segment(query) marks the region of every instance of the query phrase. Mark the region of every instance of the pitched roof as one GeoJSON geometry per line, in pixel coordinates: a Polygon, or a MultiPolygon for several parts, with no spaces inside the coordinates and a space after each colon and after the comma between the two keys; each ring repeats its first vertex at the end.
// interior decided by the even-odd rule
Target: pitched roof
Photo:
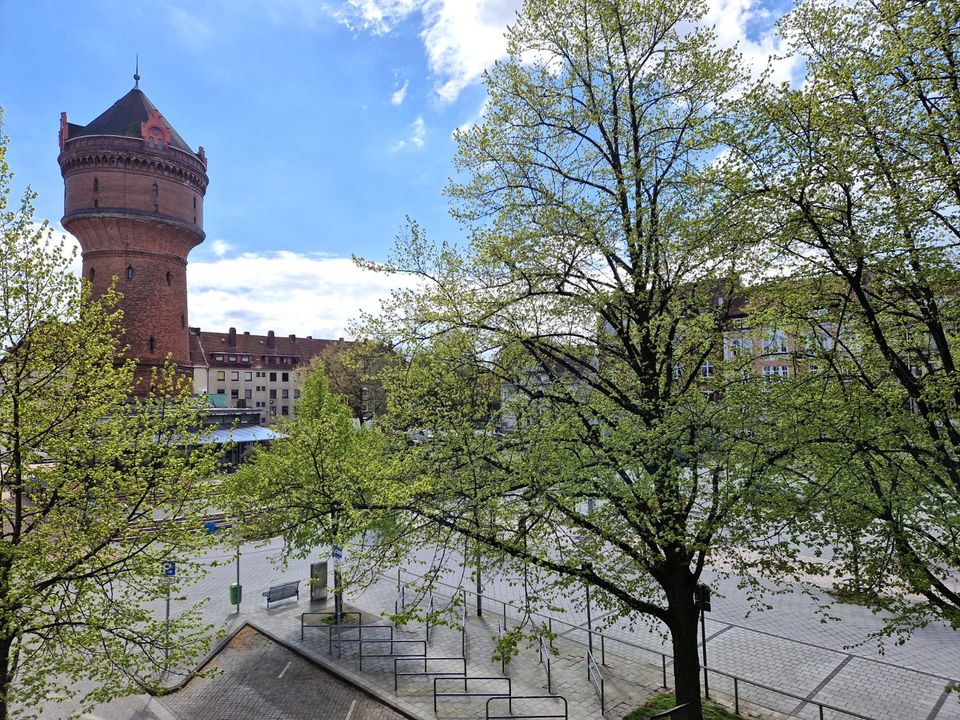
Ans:
{"type": "MultiPolygon", "coordinates": [[[[336,345],[342,341],[307,337],[267,335],[254,335],[247,333],[227,333],[200,331],[196,328],[190,328],[191,362],[197,366],[233,366],[237,364],[214,359],[213,354],[246,355],[251,356],[252,365],[259,366],[263,357],[269,356],[299,357],[299,365],[304,365],[330,345],[336,345]],[[234,342],[231,346],[231,335],[234,342]]],[[[345,345],[353,344],[348,341],[345,345]]]]}
{"type": "MultiPolygon", "coordinates": [[[[107,135],[128,137],[141,139],[141,123],[146,122],[151,112],[158,110],[140,89],[135,87],[94,120],[85,126],[70,124],[69,135],[71,139],[82,136],[102,136],[107,135]]],[[[170,146],[182,151],[195,155],[196,154],[164,118],[163,122],[170,134],[170,146]]]]}

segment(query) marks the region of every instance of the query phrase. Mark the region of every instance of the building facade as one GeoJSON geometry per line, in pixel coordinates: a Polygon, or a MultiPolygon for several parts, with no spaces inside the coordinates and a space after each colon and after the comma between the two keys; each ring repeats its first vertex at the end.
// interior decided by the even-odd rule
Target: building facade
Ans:
{"type": "Polygon", "coordinates": [[[279,417],[292,416],[295,402],[299,398],[301,382],[306,368],[314,358],[329,349],[351,344],[342,340],[315,339],[311,337],[299,338],[294,335],[279,336],[270,330],[267,335],[254,335],[248,332],[238,333],[234,327],[225,333],[203,331],[199,328],[190,328],[190,351],[195,394],[209,396],[212,404],[218,407],[241,409],[255,409],[259,411],[261,424],[269,424],[279,417]]]}

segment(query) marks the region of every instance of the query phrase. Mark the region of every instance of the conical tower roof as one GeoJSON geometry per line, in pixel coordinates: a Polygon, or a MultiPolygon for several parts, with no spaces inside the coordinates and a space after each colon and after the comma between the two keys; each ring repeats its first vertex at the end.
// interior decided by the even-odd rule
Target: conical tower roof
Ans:
{"type": "MultiPolygon", "coordinates": [[[[157,108],[138,87],[134,87],[108,109],[86,126],[80,126],[71,123],[69,127],[69,139],[84,136],[120,136],[141,139],[141,123],[146,123],[151,113],[158,113],[157,108]]],[[[196,154],[164,117],[163,122],[170,135],[169,146],[194,155],[196,154]]]]}

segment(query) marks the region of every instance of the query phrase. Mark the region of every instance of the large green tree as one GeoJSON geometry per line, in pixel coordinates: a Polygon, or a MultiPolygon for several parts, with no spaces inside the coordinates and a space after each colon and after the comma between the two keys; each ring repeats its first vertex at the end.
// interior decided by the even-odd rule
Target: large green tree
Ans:
{"type": "MultiPolygon", "coordinates": [[[[695,592],[708,562],[740,562],[769,515],[750,506],[760,487],[768,488],[785,450],[780,438],[767,434],[762,407],[782,391],[748,372],[752,358],[722,359],[725,322],[742,276],[755,271],[733,208],[715,182],[716,135],[727,104],[744,81],[731,53],[716,49],[697,2],[586,0],[528,0],[508,33],[509,57],[487,73],[488,105],[480,122],[457,135],[459,179],[449,189],[455,215],[472,229],[469,247],[433,246],[414,223],[401,236],[396,256],[382,269],[419,275],[423,284],[398,296],[365,330],[405,352],[409,364],[388,381],[389,418],[398,428],[428,428],[433,436],[404,450],[409,483],[420,483],[404,510],[471,541],[476,551],[496,553],[542,571],[537,596],[543,601],[570,594],[571,585],[587,582],[614,617],[648,616],[662,622],[671,636],[676,694],[691,719],[701,717],[695,592]],[[502,440],[489,432],[495,425],[511,429],[502,440]],[[493,403],[502,407],[485,426],[493,403]]],[[[793,560],[788,542],[749,556],[778,572],[793,560]]]]}
{"type": "Polygon", "coordinates": [[[834,551],[830,568],[863,598],[895,612],[893,627],[907,628],[939,617],[960,628],[960,429],[957,425],[960,383],[955,353],[960,320],[958,246],[960,239],[960,7],[953,1],[859,0],[855,2],[803,2],[782,22],[782,30],[807,68],[803,86],[765,89],[744,104],[730,167],[747,179],[756,229],[769,240],[769,249],[819,291],[784,296],[784,313],[828,341],[814,346],[809,362],[818,378],[792,399],[819,418],[789,432],[808,432],[815,441],[801,459],[808,473],[810,497],[820,504],[819,522],[809,529],[834,551]]]}
{"type": "Polygon", "coordinates": [[[20,205],[8,206],[10,173],[4,159],[6,140],[0,135],[0,500],[0,719],[29,715],[47,700],[72,696],[72,683],[91,679],[95,686],[83,704],[159,685],[167,670],[181,670],[208,647],[209,635],[201,631],[196,612],[179,613],[168,626],[157,612],[158,604],[171,589],[162,583],[161,561],[195,557],[204,542],[200,517],[209,500],[206,484],[215,471],[214,452],[198,448],[187,454],[199,418],[172,371],[154,378],[159,393],[131,403],[134,378],[134,364],[120,361],[119,317],[112,292],[95,301],[69,269],[70,257],[33,218],[29,192],[20,205]]]}

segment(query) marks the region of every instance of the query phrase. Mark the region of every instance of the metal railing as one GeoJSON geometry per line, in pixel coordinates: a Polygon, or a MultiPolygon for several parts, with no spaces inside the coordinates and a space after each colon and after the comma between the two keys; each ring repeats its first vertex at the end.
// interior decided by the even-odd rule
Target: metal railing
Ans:
{"type": "Polygon", "coordinates": [[[437,713],[438,698],[447,697],[504,697],[508,698],[509,709],[512,714],[512,681],[510,677],[496,676],[466,676],[462,677],[435,677],[433,681],[434,712],[437,713]],[[469,682],[505,682],[507,686],[507,692],[476,691],[469,692],[469,682]],[[462,682],[464,690],[453,692],[438,692],[438,683],[449,681],[462,682]]]}
{"type": "Polygon", "coordinates": [[[540,661],[544,666],[546,672],[548,689],[548,693],[553,694],[552,687],[551,660],[551,654],[550,649],[547,645],[542,634],[539,637],[539,649],[540,661]]]}
{"type": "MultiPolygon", "coordinates": [[[[830,711],[857,720],[878,720],[878,718],[826,703],[760,683],[732,673],[713,668],[701,666],[706,672],[727,678],[733,683],[733,697],[735,713],[740,714],[741,694],[741,684],[816,707],[820,718],[824,718],[824,711],[830,711]]],[[[613,636],[609,636],[599,631],[588,630],[581,625],[573,623],[541,613],[529,612],[530,616],[546,620],[551,637],[551,648],[554,625],[564,626],[573,631],[579,631],[586,635],[586,641],[573,640],[587,645],[591,634],[601,637],[601,663],[597,664],[597,669],[603,665],[604,639],[622,646],[657,656],[660,661],[662,676],[662,687],[669,688],[667,666],[673,659],[671,654],[645,645],[613,636]]],[[[501,604],[503,617],[507,618],[507,607],[519,613],[526,611],[509,602],[484,595],[483,600],[501,604]]],[[[447,598],[462,592],[465,606],[467,594],[476,592],[435,580],[431,584],[449,588],[452,591],[447,598]]],[[[419,580],[424,579],[410,572],[406,573],[419,580]]],[[[587,677],[592,677],[589,669],[587,677]]]]}
{"type": "Polygon", "coordinates": [[[605,686],[603,674],[591,651],[587,650],[587,676],[599,696],[601,705],[601,714],[605,714],[605,686]]]}
{"type": "Polygon", "coordinates": [[[418,676],[422,677],[441,676],[466,676],[466,659],[462,657],[451,656],[447,657],[427,656],[422,657],[394,657],[394,682],[395,692],[398,692],[398,682],[400,677],[414,677],[418,676]],[[450,661],[462,663],[462,670],[458,671],[430,671],[428,665],[431,662],[452,662],[450,661]],[[408,672],[400,672],[399,664],[403,662],[423,662],[424,671],[408,672]]]}
{"type": "Polygon", "coordinates": [[[503,653],[503,639],[506,633],[504,631],[503,626],[498,619],[497,622],[497,650],[500,654],[500,670],[505,676],[507,673],[507,659],[503,653]]]}
{"type": "Polygon", "coordinates": [[[520,719],[531,720],[549,720],[553,719],[558,720],[569,720],[567,700],[563,696],[551,695],[498,696],[489,698],[486,704],[486,712],[485,716],[486,720],[516,720],[520,719]],[[539,713],[530,715],[526,714],[515,714],[512,708],[513,701],[522,700],[540,700],[547,699],[554,701],[560,701],[563,705],[563,710],[562,714],[547,714],[539,713]],[[507,700],[510,706],[510,715],[491,715],[491,704],[495,702],[507,700]]]}
{"type": "Polygon", "coordinates": [[[319,611],[315,612],[307,612],[301,613],[301,632],[300,634],[301,642],[304,638],[304,632],[305,628],[316,628],[328,630],[328,641],[332,627],[343,627],[347,626],[354,627],[358,625],[362,625],[362,615],[359,613],[351,613],[357,615],[357,624],[345,623],[327,622],[324,618],[336,618],[337,613],[334,611],[319,611]],[[308,622],[308,619],[319,619],[319,622],[308,622]]]}
{"type": "Polygon", "coordinates": [[[400,615],[405,608],[405,586],[401,586],[398,592],[397,596],[395,600],[395,615],[400,615]]]}

